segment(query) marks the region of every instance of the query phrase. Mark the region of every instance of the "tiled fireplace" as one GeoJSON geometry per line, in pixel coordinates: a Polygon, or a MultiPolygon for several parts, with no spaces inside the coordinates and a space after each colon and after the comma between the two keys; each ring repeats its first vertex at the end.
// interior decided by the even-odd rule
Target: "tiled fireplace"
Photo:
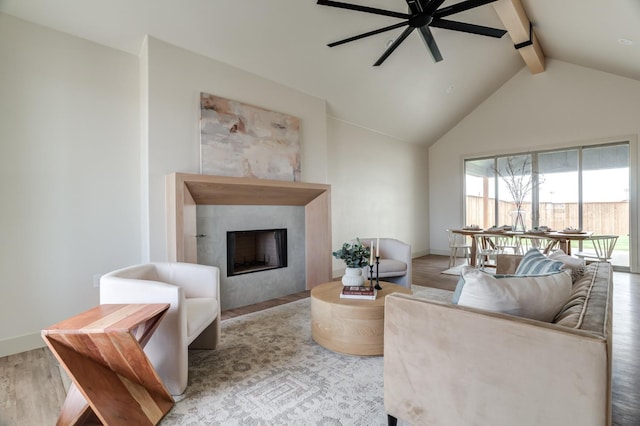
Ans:
{"type": "Polygon", "coordinates": [[[221,271],[221,306],[223,310],[247,305],[305,290],[305,215],[304,208],[299,206],[231,206],[210,205],[197,207],[198,263],[219,266],[221,271]],[[280,255],[276,254],[278,247],[285,252],[280,255]],[[234,240],[230,251],[230,239],[234,240]]]}
{"type": "Polygon", "coordinates": [[[167,259],[171,261],[201,263],[221,267],[221,307],[225,309],[247,305],[309,289],[331,279],[332,263],[330,186],[325,184],[180,173],[172,173],[166,177],[167,199],[167,259]],[[226,236],[227,231],[277,229],[287,229],[287,267],[227,277],[226,236]]]}

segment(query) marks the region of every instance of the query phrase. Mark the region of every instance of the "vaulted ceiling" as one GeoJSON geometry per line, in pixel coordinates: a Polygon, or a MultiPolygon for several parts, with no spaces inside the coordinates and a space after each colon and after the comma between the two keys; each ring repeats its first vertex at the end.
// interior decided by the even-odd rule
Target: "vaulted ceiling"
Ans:
{"type": "MultiPolygon", "coordinates": [[[[526,65],[509,35],[496,39],[437,28],[430,29],[444,58],[435,63],[415,30],[379,68],[372,65],[404,28],[400,28],[331,48],[328,43],[397,23],[400,19],[318,5],[315,0],[63,0],[0,0],[0,11],[32,22],[137,55],[146,34],[191,51],[210,57],[326,100],[330,116],[409,142],[427,144],[434,142],[526,65]]],[[[640,80],[640,3],[636,0],[521,0],[546,57],[640,80]]],[[[507,30],[493,3],[460,13],[447,18],[507,30]]],[[[344,0],[350,3],[405,13],[408,9],[406,0],[344,0]]],[[[462,0],[446,0],[442,6],[457,4],[462,0]]],[[[544,72],[530,77],[540,78],[544,72]]]]}

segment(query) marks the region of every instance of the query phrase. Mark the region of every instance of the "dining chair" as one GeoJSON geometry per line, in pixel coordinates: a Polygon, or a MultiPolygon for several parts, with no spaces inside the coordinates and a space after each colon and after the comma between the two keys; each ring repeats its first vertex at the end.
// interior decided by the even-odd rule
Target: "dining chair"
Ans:
{"type": "Polygon", "coordinates": [[[518,240],[518,236],[509,234],[480,234],[474,236],[474,242],[476,245],[476,264],[480,269],[484,269],[486,267],[495,267],[497,263],[497,256],[503,254],[510,254],[514,255],[521,254],[520,244],[518,240]]]}
{"type": "Polygon", "coordinates": [[[464,255],[465,259],[467,259],[467,263],[469,263],[471,249],[471,245],[467,243],[467,237],[464,235],[456,233],[451,229],[446,229],[448,236],[449,247],[450,249],[449,266],[447,267],[451,268],[455,266],[455,263],[458,256],[458,252],[461,251],[464,255]]]}
{"type": "Polygon", "coordinates": [[[584,241],[589,241],[593,244],[594,252],[584,251],[580,251],[573,254],[582,259],[594,261],[609,261],[612,257],[612,253],[618,238],[618,236],[612,235],[600,235],[596,236],[592,236],[584,241]]]}
{"type": "Polygon", "coordinates": [[[476,268],[485,270],[484,269],[489,266],[491,267],[496,265],[499,253],[499,240],[502,235],[492,234],[479,234],[473,236],[473,241],[476,246],[476,268]]]}
{"type": "Polygon", "coordinates": [[[519,243],[515,235],[505,234],[501,234],[496,236],[495,242],[496,248],[499,254],[521,254],[520,251],[519,243]]]}
{"type": "Polygon", "coordinates": [[[559,243],[558,241],[544,236],[532,235],[519,235],[518,238],[519,254],[523,254],[527,252],[530,248],[536,248],[544,254],[549,254],[559,243]]]}

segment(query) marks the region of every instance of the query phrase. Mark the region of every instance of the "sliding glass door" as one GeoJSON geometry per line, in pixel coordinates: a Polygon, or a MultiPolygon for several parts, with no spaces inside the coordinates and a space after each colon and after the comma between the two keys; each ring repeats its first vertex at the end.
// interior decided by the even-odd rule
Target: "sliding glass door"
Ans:
{"type": "MultiPolygon", "coordinates": [[[[514,213],[519,205],[524,214],[524,229],[543,225],[558,230],[570,227],[592,231],[596,235],[617,235],[618,239],[611,264],[625,269],[629,267],[629,143],[621,143],[475,159],[465,160],[465,224],[478,224],[485,229],[493,225],[514,225],[514,213]]],[[[575,243],[575,249],[589,249],[589,242],[575,243]]]]}
{"type": "Polygon", "coordinates": [[[581,228],[579,202],[580,196],[579,161],[579,150],[573,149],[562,151],[544,152],[538,154],[538,177],[537,206],[535,222],[538,226],[543,225],[559,231],[567,227],[581,228]]]}
{"type": "Polygon", "coordinates": [[[606,235],[617,235],[618,237],[611,262],[615,266],[629,266],[629,217],[629,144],[624,144],[590,147],[582,149],[582,219],[581,224],[584,229],[593,230],[595,234],[606,235]]]}
{"type": "Polygon", "coordinates": [[[495,190],[496,180],[494,171],[495,165],[495,158],[468,160],[465,163],[465,189],[466,195],[465,199],[466,225],[477,225],[485,229],[495,224],[496,217],[495,200],[495,190]]]}

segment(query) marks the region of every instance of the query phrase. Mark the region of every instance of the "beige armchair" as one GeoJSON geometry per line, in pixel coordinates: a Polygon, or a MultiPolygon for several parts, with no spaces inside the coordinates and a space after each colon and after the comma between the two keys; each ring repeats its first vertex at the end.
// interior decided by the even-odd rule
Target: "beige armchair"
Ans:
{"type": "MultiPolygon", "coordinates": [[[[412,283],[412,258],[411,245],[396,239],[390,238],[379,238],[380,250],[379,276],[380,280],[391,282],[410,288],[412,283]]],[[[377,238],[359,238],[362,244],[369,247],[372,241],[375,246],[377,238]]],[[[370,268],[365,266],[365,272],[364,276],[368,281],[370,274],[370,268]]],[[[376,268],[374,265],[373,273],[374,280],[376,276],[376,268]]],[[[374,249],[374,263],[375,261],[375,248],[374,249]]]]}
{"type": "Polygon", "coordinates": [[[117,270],[103,275],[100,280],[100,304],[138,303],[170,303],[170,309],[144,349],[146,354],[171,394],[176,395],[182,394],[186,388],[188,379],[188,348],[197,349],[215,349],[220,340],[220,303],[219,268],[210,266],[186,263],[171,263],[167,262],[137,265],[117,270]]]}

